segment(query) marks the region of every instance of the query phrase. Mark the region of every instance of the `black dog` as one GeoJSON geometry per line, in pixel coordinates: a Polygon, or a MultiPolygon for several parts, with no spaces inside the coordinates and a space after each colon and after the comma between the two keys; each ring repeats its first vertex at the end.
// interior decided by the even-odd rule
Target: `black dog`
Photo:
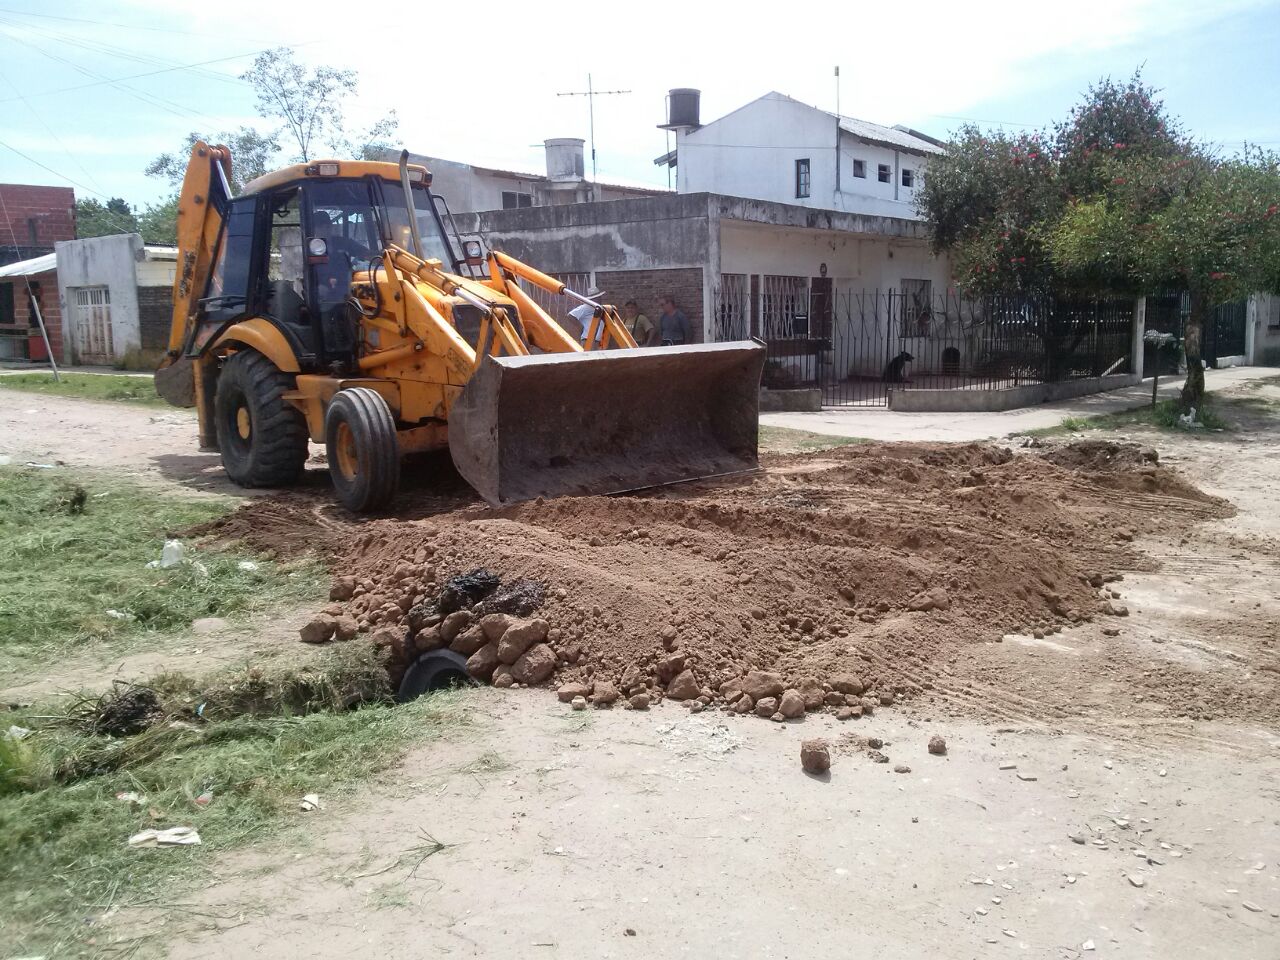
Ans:
{"type": "Polygon", "coordinates": [[[904,375],[905,365],[915,359],[910,353],[903,351],[891,360],[887,365],[884,371],[883,378],[884,382],[893,383],[904,383],[909,382],[904,375]]]}

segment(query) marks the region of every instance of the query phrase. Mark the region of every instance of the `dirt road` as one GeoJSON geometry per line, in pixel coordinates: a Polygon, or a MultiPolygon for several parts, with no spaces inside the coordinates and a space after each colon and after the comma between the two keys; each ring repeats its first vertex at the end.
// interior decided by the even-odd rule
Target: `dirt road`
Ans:
{"type": "Polygon", "coordinates": [[[192,922],[168,921],[173,959],[265,953],[283,960],[361,956],[415,957],[928,957],[1274,957],[1280,928],[1280,835],[1273,812],[1280,771],[1275,741],[1208,729],[1202,745],[1153,747],[1047,729],[1009,731],[885,712],[852,727],[826,718],[781,725],[681,710],[574,714],[537,691],[478,691],[473,702],[481,727],[415,756],[383,784],[328,811],[305,849],[273,845],[221,862],[211,883],[194,898],[201,915],[192,922]],[[829,781],[807,777],[798,767],[799,741],[817,735],[883,737],[890,764],[875,764],[854,747],[838,748],[829,781]],[[930,756],[925,743],[935,731],[946,735],[948,756],[930,756]],[[423,860],[425,835],[452,846],[423,860]]]}
{"type": "MultiPolygon", "coordinates": [[[[840,723],[824,713],[785,723],[688,711],[667,701],[649,711],[572,711],[544,690],[475,691],[476,725],[414,753],[381,780],[299,819],[286,840],[220,859],[182,894],[182,908],[124,911],[103,928],[106,936],[152,935],[174,958],[266,954],[315,960],[352,956],[611,957],[690,955],[751,958],[874,953],[887,957],[1274,957],[1280,954],[1280,730],[1266,693],[1276,685],[1280,566],[1280,385],[1265,383],[1238,388],[1234,432],[1191,436],[1134,430],[1129,438],[1158,447],[1161,464],[1235,506],[1236,516],[1171,515],[1123,542],[1150,566],[1118,584],[1128,614],[1115,637],[1101,631],[1116,620],[1087,620],[1040,638],[1018,630],[941,661],[932,686],[871,717],[840,723]],[[837,756],[829,780],[811,779],[799,770],[799,741],[819,734],[831,738],[837,756]],[[861,747],[867,737],[883,738],[889,764],[875,764],[861,747]],[[935,732],[947,738],[948,756],[930,756],[924,745],[935,732]],[[1008,703],[1017,701],[1018,719],[988,720],[1008,703]],[[449,846],[427,857],[430,837],[449,846]]],[[[520,541],[510,517],[460,516],[495,546],[520,541]]],[[[692,538],[664,545],[694,588],[705,547],[692,538]]],[[[946,503],[923,494],[884,502],[885,510],[915,503],[945,523],[946,503]]],[[[791,501],[778,489],[776,502],[813,513],[813,530],[821,531],[822,504],[791,501]]],[[[583,565],[611,543],[583,527],[583,565]]],[[[1110,529],[1098,523],[1065,531],[1075,538],[1110,529]]],[[[955,518],[955,530],[969,538],[981,527],[955,518]]],[[[1064,533],[1053,525],[1040,534],[1049,544],[1064,533]]],[[[89,463],[96,445],[72,446],[89,463]]],[[[988,517],[997,534],[1010,525],[988,517]]]]}

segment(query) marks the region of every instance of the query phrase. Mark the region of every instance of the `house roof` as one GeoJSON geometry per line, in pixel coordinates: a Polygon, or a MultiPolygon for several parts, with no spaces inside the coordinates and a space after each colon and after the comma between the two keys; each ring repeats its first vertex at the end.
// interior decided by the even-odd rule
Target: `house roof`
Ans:
{"type": "Polygon", "coordinates": [[[840,129],[851,134],[861,140],[915,153],[937,155],[945,152],[943,147],[933,140],[901,126],[889,127],[854,118],[839,116],[840,129]]]}
{"type": "Polygon", "coordinates": [[[57,265],[56,253],[51,253],[5,265],[0,267],[0,278],[31,276],[55,270],[57,265]]]}
{"type": "Polygon", "coordinates": [[[144,245],[145,256],[149,260],[154,260],[177,261],[177,246],[161,245],[144,245]]]}
{"type": "MultiPolygon", "coordinates": [[[[901,125],[891,127],[852,117],[841,115],[804,103],[778,91],[772,91],[699,128],[704,129],[753,104],[764,100],[781,101],[824,114],[838,121],[842,130],[864,141],[888,147],[892,149],[908,151],[923,155],[936,155],[946,152],[943,142],[901,125]]],[[[670,154],[666,154],[654,160],[656,165],[671,164],[679,161],[670,154]]],[[[696,137],[697,130],[690,135],[696,137]]]]}

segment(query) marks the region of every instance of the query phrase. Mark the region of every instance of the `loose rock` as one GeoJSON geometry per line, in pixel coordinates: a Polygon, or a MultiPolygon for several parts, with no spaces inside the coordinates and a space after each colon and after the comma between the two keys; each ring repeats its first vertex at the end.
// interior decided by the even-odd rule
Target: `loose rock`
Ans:
{"type": "Polygon", "coordinates": [[[650,698],[648,694],[644,693],[640,693],[632,696],[628,701],[631,708],[637,710],[647,710],[650,705],[650,698]]]}
{"type": "Polygon", "coordinates": [[[928,742],[928,753],[935,755],[945,755],[947,752],[947,746],[944,738],[939,735],[933,735],[928,742]]]}
{"type": "Polygon", "coordinates": [[[302,627],[299,632],[301,641],[310,644],[318,644],[328,642],[333,636],[337,627],[337,620],[332,616],[323,614],[314,618],[302,627]]]}
{"type": "Polygon", "coordinates": [[[440,625],[441,633],[445,643],[452,644],[453,640],[471,623],[472,615],[468,610],[457,610],[444,618],[440,625]]]}
{"type": "Polygon", "coordinates": [[[774,697],[780,697],[785,688],[782,676],[777,673],[762,671],[750,671],[743,679],[741,683],[741,689],[755,701],[765,698],[774,697]]]}
{"type": "Polygon", "coordinates": [[[570,702],[580,697],[585,698],[591,694],[591,685],[580,682],[571,682],[565,684],[558,688],[557,695],[560,702],[570,702]]]}
{"type": "Polygon", "coordinates": [[[593,687],[592,700],[596,707],[607,707],[613,705],[622,695],[614,684],[603,681],[597,681],[593,687]]]}
{"type": "Polygon", "coordinates": [[[526,622],[510,624],[502,634],[498,651],[500,660],[504,663],[513,664],[533,646],[543,642],[547,637],[549,626],[546,620],[537,619],[526,622]]]}
{"type": "Polygon", "coordinates": [[[667,695],[673,699],[680,701],[696,699],[701,694],[701,689],[692,670],[684,670],[671,681],[667,688],[667,695]]]}
{"type": "Polygon", "coordinates": [[[537,684],[547,679],[554,672],[557,660],[555,654],[547,644],[537,644],[524,653],[512,666],[512,675],[515,681],[526,684],[537,684]]]}
{"type": "Polygon", "coordinates": [[[801,763],[805,772],[811,774],[820,774],[829,770],[831,765],[829,747],[826,740],[821,739],[812,739],[801,742],[801,763]]]}
{"type": "Polygon", "coordinates": [[[469,675],[478,680],[489,681],[500,664],[497,653],[497,644],[490,642],[483,645],[470,655],[466,664],[469,675]]]}
{"type": "Polygon", "coordinates": [[[778,698],[770,696],[756,701],[755,706],[755,711],[757,715],[764,718],[768,718],[778,711],[778,698]]]}
{"type": "Polygon", "coordinates": [[[329,598],[333,601],[345,602],[351,599],[357,586],[356,578],[352,576],[341,576],[335,578],[332,582],[329,598]]]}
{"type": "Polygon", "coordinates": [[[805,701],[798,691],[792,689],[784,690],[778,706],[778,712],[783,718],[792,719],[803,716],[806,708],[805,701]]]}

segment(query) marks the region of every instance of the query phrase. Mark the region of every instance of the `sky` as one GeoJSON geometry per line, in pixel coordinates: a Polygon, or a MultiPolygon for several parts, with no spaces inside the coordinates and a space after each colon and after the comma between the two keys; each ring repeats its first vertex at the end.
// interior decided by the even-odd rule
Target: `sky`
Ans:
{"type": "Polygon", "coordinates": [[[589,136],[587,99],[557,94],[587,89],[629,91],[595,99],[595,137],[600,179],[667,186],[667,172],[651,161],[668,149],[662,123],[666,90],[677,86],[701,88],[703,123],[773,90],[834,111],[839,65],[841,113],[884,124],[902,123],[942,138],[968,119],[982,126],[1041,127],[1062,117],[1096,78],[1127,78],[1137,68],[1194,135],[1234,152],[1246,141],[1280,149],[1280,0],[1077,0],[1069,4],[983,0],[900,3],[813,2],[797,7],[743,0],[732,7],[692,0],[676,7],[640,4],[543,8],[501,0],[462,6],[329,3],[325,0],[92,0],[0,0],[0,182],[75,186],[77,196],[122,196],[136,207],[165,198],[169,185],[142,172],[153,156],[179,148],[188,132],[213,133],[261,121],[252,90],[238,78],[259,52],[288,45],[303,62],[358,71],[360,91],[343,109],[353,125],[366,126],[395,109],[402,142],[413,152],[510,169],[543,171],[543,139],[589,136]],[[453,10],[475,10],[472,18],[458,19],[453,10]]]}

